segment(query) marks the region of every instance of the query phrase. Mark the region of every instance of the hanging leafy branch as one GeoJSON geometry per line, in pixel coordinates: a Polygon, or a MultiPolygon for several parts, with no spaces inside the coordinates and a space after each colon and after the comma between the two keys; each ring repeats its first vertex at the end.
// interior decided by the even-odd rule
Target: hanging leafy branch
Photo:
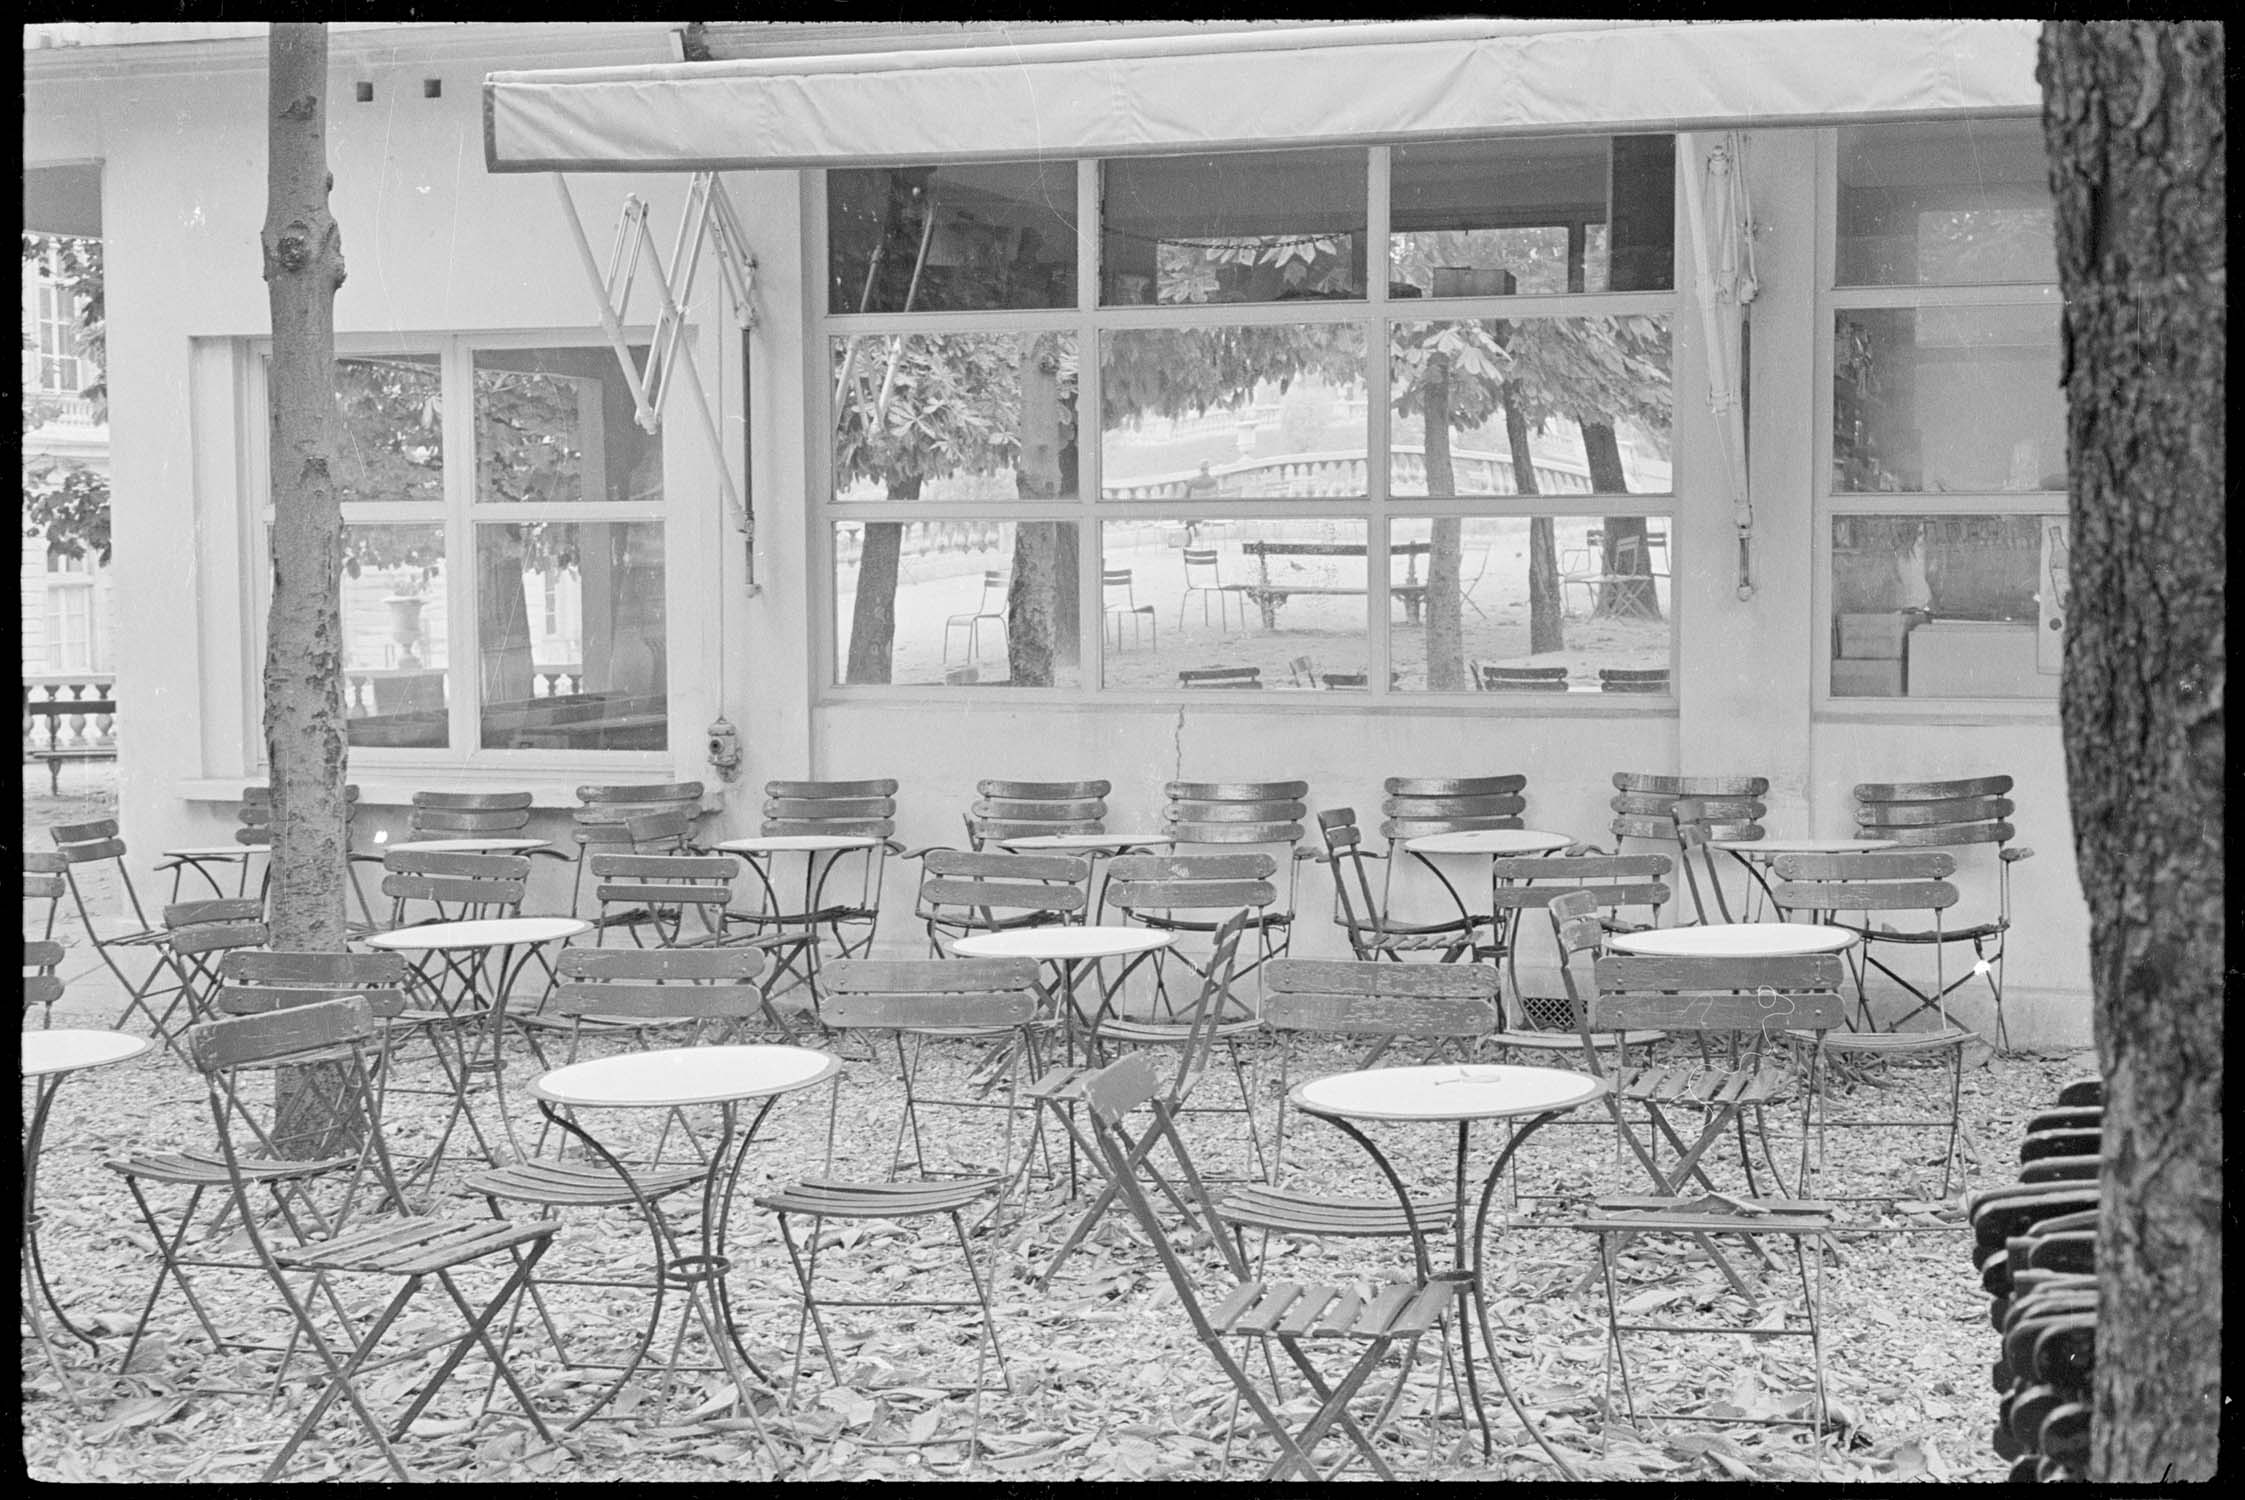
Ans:
{"type": "MultiPolygon", "coordinates": [[[[105,565],[111,557],[110,487],[107,475],[79,461],[31,451],[27,441],[22,464],[23,536],[43,538],[51,550],[73,559],[92,553],[105,565]]],[[[21,235],[23,262],[40,265],[75,310],[73,349],[94,377],[76,393],[90,403],[95,422],[107,421],[105,364],[106,342],[104,265],[100,240],[27,233],[21,235]]],[[[23,396],[22,429],[26,438],[60,414],[54,402],[40,400],[27,381],[23,396]]],[[[32,330],[24,331],[24,348],[35,349],[32,330]]]]}

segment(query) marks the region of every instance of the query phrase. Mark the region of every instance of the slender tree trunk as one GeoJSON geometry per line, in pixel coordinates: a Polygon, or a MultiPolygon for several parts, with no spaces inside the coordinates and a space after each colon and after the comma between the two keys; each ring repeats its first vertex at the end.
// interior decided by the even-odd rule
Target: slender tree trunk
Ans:
{"type": "MultiPolygon", "coordinates": [[[[896,613],[896,603],[903,522],[870,521],[864,526],[845,680],[852,684],[887,684],[891,679],[896,613]]],[[[918,499],[921,481],[917,476],[890,479],[886,488],[891,499],[918,499]]]]}
{"type": "MultiPolygon", "coordinates": [[[[1554,526],[1549,516],[1531,518],[1529,554],[1530,655],[1563,650],[1565,645],[1554,526]]],[[[1517,494],[1529,496],[1540,493],[1533,466],[1526,416],[1507,381],[1499,389],[1517,494]]]]}
{"type": "MultiPolygon", "coordinates": [[[[1427,681],[1429,691],[1463,691],[1469,687],[1465,664],[1460,583],[1462,522],[1450,515],[1432,520],[1423,601],[1427,681]]],[[[1448,379],[1445,374],[1430,373],[1422,393],[1427,494],[1431,496],[1454,496],[1457,491],[1450,430],[1451,410],[1448,379]]]]}
{"type": "MultiPolygon", "coordinates": [[[[1016,525],[1008,598],[1007,638],[1010,681],[1016,685],[1051,686],[1054,680],[1057,639],[1058,523],[1024,522],[1016,525]]],[[[1047,333],[1033,338],[1020,364],[1019,446],[1015,461],[1017,493],[1023,500],[1051,500],[1061,491],[1062,438],[1058,338],[1047,333]]]]}
{"type": "MultiPolygon", "coordinates": [[[[345,274],[339,229],[330,213],[324,118],[328,48],[324,23],[273,23],[269,43],[269,196],[261,243],[272,327],[271,377],[272,597],[268,621],[264,721],[272,800],[270,927],[276,950],[341,952],[344,947],[347,843],[346,754],[340,602],[342,515],[330,457],[337,451],[333,303],[345,274]]],[[[356,1121],[336,1114],[335,1093],[311,1069],[286,1069],[278,1080],[277,1148],[296,1156],[320,1155],[354,1132],[356,1121]]]]}
{"type": "MultiPolygon", "coordinates": [[[[1603,553],[1599,571],[1609,576],[1644,575],[1641,582],[1632,576],[1629,581],[1599,585],[1594,614],[1658,620],[1661,616],[1646,538],[1646,519],[1640,515],[1603,518],[1603,553]]],[[[1580,421],[1587,466],[1593,490],[1601,494],[1625,494],[1629,492],[1614,424],[1588,417],[1580,421]]]]}
{"type": "Polygon", "coordinates": [[[2224,971],[2225,533],[2226,170],[2223,30],[2219,22],[2098,21],[2047,24],[2040,54],[2064,309],[2072,530],[2061,709],[2078,865],[2090,912],[2096,1040],[2105,1081],[2092,1483],[2212,1480],[2221,1448],[2224,971]]]}

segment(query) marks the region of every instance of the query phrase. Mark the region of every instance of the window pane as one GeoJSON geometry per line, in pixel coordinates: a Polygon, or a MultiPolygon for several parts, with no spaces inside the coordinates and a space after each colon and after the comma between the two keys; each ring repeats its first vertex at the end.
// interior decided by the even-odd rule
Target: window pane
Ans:
{"type": "MultiPolygon", "coordinates": [[[[664,497],[660,440],[637,425],[635,400],[612,350],[602,347],[536,349],[480,349],[474,352],[477,462],[476,499],[480,502],[658,502],[664,497]]],[[[643,367],[647,350],[635,346],[631,356],[643,367]]]]}
{"type": "Polygon", "coordinates": [[[1834,356],[1833,488],[1845,492],[1962,492],[2063,490],[2067,484],[2064,398],[2059,385],[2059,307],[2055,303],[2027,306],[1852,310],[1837,314],[1834,356]]]}
{"type": "Polygon", "coordinates": [[[1396,147],[1392,154],[1390,296],[1522,295],[1672,289],[1674,271],[1673,136],[1584,136],[1435,143],[1396,147]]]}
{"type": "Polygon", "coordinates": [[[1391,575],[1417,586],[1398,596],[1390,639],[1398,688],[1407,691],[1506,691],[1597,692],[1608,686],[1600,671],[1665,672],[1671,662],[1671,597],[1668,517],[1402,518],[1391,524],[1391,575]],[[1555,581],[1539,598],[1533,581],[1539,572],[1555,581]]]}
{"type": "Polygon", "coordinates": [[[448,595],[443,526],[427,525],[346,525],[344,536],[344,574],[341,590],[348,742],[355,747],[441,748],[448,743],[445,676],[448,659],[448,595]]]}
{"type": "Polygon", "coordinates": [[[1004,501],[1076,495],[1076,345],[1072,334],[969,334],[848,336],[830,340],[830,368],[835,384],[833,470],[836,498],[847,501],[889,499],[1004,501]]]}
{"type": "Polygon", "coordinates": [[[1079,532],[1074,522],[951,521],[848,521],[835,525],[837,681],[849,684],[1075,687],[1081,685],[1078,565],[1079,532]]]}
{"type": "Polygon", "coordinates": [[[1076,173],[1073,161],[1058,161],[854,169],[827,172],[830,313],[1069,307],[1076,303],[1076,173]]]}
{"type": "Polygon", "coordinates": [[[443,432],[439,356],[431,353],[338,358],[335,363],[337,395],[342,419],[336,478],[344,501],[425,502],[435,506],[443,501],[443,432]]]}
{"type": "Polygon", "coordinates": [[[1854,516],[1832,518],[1833,696],[2056,697],[2059,679],[2066,559],[2063,516],[2006,515],[1854,516]]]}
{"type": "Polygon", "coordinates": [[[1106,639],[1104,684],[1112,688],[1173,690],[1187,685],[1179,673],[1229,671],[1268,690],[1363,689],[1368,668],[1368,572],[1363,521],[1197,518],[1106,523],[1102,528],[1106,639]]]}
{"type": "Polygon", "coordinates": [[[1102,499],[1134,499],[1364,496],[1367,425],[1363,330],[1353,323],[1116,330],[1100,334],[1103,416],[1102,499]]]}
{"type": "Polygon", "coordinates": [[[650,522],[483,524],[475,527],[483,748],[657,750],[667,747],[666,634],[663,527],[650,522]]]}
{"type": "Polygon", "coordinates": [[[1358,298],[1365,295],[1365,229],[1367,210],[1367,153],[1360,149],[1131,158],[1102,162],[1102,303],[1106,305],[1264,302],[1297,298],[1358,298]]]}
{"type": "Polygon", "coordinates": [[[1391,395],[1397,413],[1391,426],[1391,486],[1396,495],[1490,495],[1576,493],[1670,493],[1672,397],[1670,332],[1667,318],[1631,316],[1395,324],[1390,335],[1391,395]],[[1513,438],[1533,473],[1523,477],[1514,459],[1513,438]],[[1429,416],[1434,417],[1435,443],[1428,443],[1429,416]]]}
{"type": "Polygon", "coordinates": [[[2030,119],[1924,122],[1842,127],[1839,132],[1837,281],[1840,286],[2055,282],[2054,211],[2041,121],[2030,119]]]}

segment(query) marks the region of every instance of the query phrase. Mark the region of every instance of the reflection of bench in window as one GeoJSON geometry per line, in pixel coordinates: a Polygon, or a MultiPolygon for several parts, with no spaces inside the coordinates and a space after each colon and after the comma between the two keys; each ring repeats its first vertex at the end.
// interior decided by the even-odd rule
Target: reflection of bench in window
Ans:
{"type": "MultiPolygon", "coordinates": [[[[1246,594],[1257,603],[1265,629],[1275,629],[1277,610],[1293,595],[1365,596],[1369,586],[1296,582],[1283,576],[1275,582],[1271,575],[1271,558],[1336,557],[1366,558],[1368,549],[1362,544],[1250,541],[1241,543],[1241,553],[1256,560],[1258,581],[1245,587],[1246,594]]],[[[1432,549],[1429,542],[1397,543],[1386,549],[1390,558],[1403,557],[1406,569],[1405,578],[1390,583],[1389,592],[1403,601],[1409,623],[1419,621],[1426,585],[1419,577],[1418,560],[1432,549]]],[[[1289,567],[1299,569],[1303,565],[1290,562],[1289,567]]]]}
{"type": "Polygon", "coordinates": [[[635,696],[607,693],[586,693],[519,703],[493,705],[486,711],[483,736],[486,745],[496,748],[547,749],[664,749],[667,740],[667,700],[659,695],[635,696]]]}

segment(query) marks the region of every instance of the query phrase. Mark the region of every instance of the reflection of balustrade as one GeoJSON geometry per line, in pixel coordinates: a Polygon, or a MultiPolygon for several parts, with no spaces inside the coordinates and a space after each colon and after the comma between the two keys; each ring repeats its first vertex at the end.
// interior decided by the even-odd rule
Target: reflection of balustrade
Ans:
{"type": "MultiPolygon", "coordinates": [[[[900,555],[909,558],[948,553],[980,553],[996,551],[1001,545],[1003,522],[992,520],[937,520],[905,522],[900,544],[900,555]]],[[[863,548],[863,524],[847,523],[837,527],[835,541],[837,566],[852,568],[860,564],[863,548]]]]}
{"type": "MultiPolygon", "coordinates": [[[[1288,496],[1317,497],[1359,495],[1365,492],[1366,461],[1363,455],[1344,451],[1286,455],[1245,460],[1209,470],[1215,488],[1197,494],[1192,488],[1199,471],[1186,471],[1104,486],[1104,498],[1120,500],[1153,500],[1288,496]]],[[[1460,494],[1515,494],[1511,460],[1502,454],[1461,450],[1453,452],[1453,469],[1460,494]]],[[[1585,494],[1593,492],[1586,468],[1561,460],[1547,460],[1534,465],[1540,494],[1585,494]]],[[[1390,451],[1390,489],[1395,493],[1425,490],[1426,474],[1422,445],[1398,445],[1390,451]]]]}
{"type": "MultiPolygon", "coordinates": [[[[352,668],[345,671],[345,704],[347,717],[365,717],[380,713],[442,706],[444,670],[440,668],[352,668]]],[[[581,662],[533,665],[530,697],[538,699],[572,696],[583,692],[584,670],[581,662]]]]}
{"type": "Polygon", "coordinates": [[[53,674],[25,674],[22,679],[24,696],[24,748],[26,752],[115,751],[114,674],[82,672],[53,674]]]}

